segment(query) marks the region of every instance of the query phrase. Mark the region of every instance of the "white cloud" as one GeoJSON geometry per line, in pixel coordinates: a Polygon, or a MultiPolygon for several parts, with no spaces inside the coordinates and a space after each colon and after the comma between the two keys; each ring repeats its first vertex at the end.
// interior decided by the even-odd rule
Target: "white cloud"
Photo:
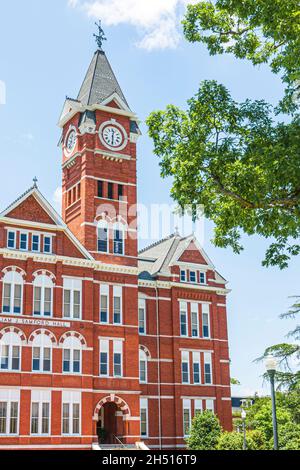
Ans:
{"type": "Polygon", "coordinates": [[[58,187],[57,187],[53,194],[52,198],[53,204],[56,210],[60,213],[61,213],[62,201],[62,187],[60,186],[58,187]]]}
{"type": "Polygon", "coordinates": [[[174,48],[178,46],[181,36],[181,27],[180,22],[184,13],[184,9],[188,3],[195,3],[200,0],[68,0],[69,7],[78,7],[84,11],[88,16],[97,19],[101,19],[104,25],[113,26],[124,24],[128,24],[136,28],[140,37],[136,44],[137,46],[148,50],[174,48]]]}

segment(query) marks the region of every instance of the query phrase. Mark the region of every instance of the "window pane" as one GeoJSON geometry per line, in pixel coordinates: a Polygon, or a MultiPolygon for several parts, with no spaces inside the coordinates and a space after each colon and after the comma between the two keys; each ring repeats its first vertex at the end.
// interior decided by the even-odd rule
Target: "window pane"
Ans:
{"type": "Polygon", "coordinates": [[[191,315],[192,331],[192,335],[193,337],[197,337],[198,335],[198,313],[196,312],[192,312],[191,315]]]}
{"type": "Polygon", "coordinates": [[[27,250],[27,234],[20,234],[20,249],[23,250],[27,250]]]}
{"type": "Polygon", "coordinates": [[[9,366],[9,346],[7,345],[2,345],[1,350],[1,370],[8,370],[9,366]]]}
{"type": "Polygon", "coordinates": [[[20,368],[20,347],[18,346],[13,346],[12,349],[12,370],[19,370],[20,368]]]}
{"type": "Polygon", "coordinates": [[[147,410],[142,408],[141,409],[140,414],[141,432],[141,436],[147,436],[147,410]]]}
{"type": "Polygon", "coordinates": [[[142,382],[146,382],[146,362],[144,360],[140,360],[140,381],[142,382]]]}
{"type": "Polygon", "coordinates": [[[38,426],[39,408],[39,403],[32,403],[32,409],[31,428],[31,433],[34,434],[38,434],[39,431],[38,426]]]}
{"type": "Polygon", "coordinates": [[[22,291],[22,286],[17,284],[14,287],[14,313],[21,313],[21,309],[22,291]]]}
{"type": "Polygon", "coordinates": [[[50,288],[45,288],[44,291],[44,315],[46,316],[50,316],[51,314],[51,305],[52,289],[50,288]]]}
{"type": "Polygon", "coordinates": [[[203,336],[204,338],[208,338],[209,336],[209,315],[207,313],[203,313],[202,317],[203,319],[203,336]]]}
{"type": "Polygon", "coordinates": [[[123,232],[120,230],[114,230],[114,253],[117,254],[123,254],[123,232]]]}
{"type": "Polygon", "coordinates": [[[75,373],[79,373],[80,371],[80,350],[74,350],[73,353],[73,372],[75,373]]]}
{"type": "Polygon", "coordinates": [[[107,323],[108,321],[108,299],[107,295],[101,295],[100,302],[100,321],[103,323],[107,323]]]}
{"type": "Polygon", "coordinates": [[[10,434],[17,434],[18,420],[18,403],[16,402],[11,402],[10,419],[10,434]]]}
{"type": "Polygon", "coordinates": [[[185,383],[189,383],[189,364],[186,362],[182,362],[182,382],[185,383]]]}
{"type": "Polygon", "coordinates": [[[195,363],[194,362],[193,367],[194,383],[200,383],[200,367],[199,363],[195,363]]]}
{"type": "Polygon", "coordinates": [[[73,292],[73,308],[74,312],[73,313],[73,317],[77,319],[80,318],[80,311],[81,299],[81,295],[80,291],[77,291],[77,290],[73,292]]]}
{"type": "Polygon", "coordinates": [[[39,251],[40,239],[41,238],[37,235],[33,235],[32,238],[32,251],[39,251]]]}
{"type": "Polygon", "coordinates": [[[79,434],[79,426],[80,422],[79,409],[79,404],[73,404],[73,434],[79,434]]]}
{"type": "Polygon", "coordinates": [[[65,289],[64,292],[64,317],[70,318],[71,314],[71,291],[65,289]]]}
{"type": "Polygon", "coordinates": [[[107,253],[108,249],[108,229],[103,227],[100,227],[98,230],[98,252],[102,252],[107,253]]]}
{"type": "Polygon", "coordinates": [[[119,353],[114,353],[114,376],[121,376],[121,354],[119,353]]]}
{"type": "Polygon", "coordinates": [[[196,281],[196,272],[191,271],[190,274],[190,282],[191,282],[195,283],[196,281]]]}
{"type": "Polygon", "coordinates": [[[10,312],[11,298],[11,284],[9,284],[5,283],[3,286],[3,312],[10,312]]]}
{"type": "Polygon", "coordinates": [[[15,248],[15,232],[8,232],[8,248],[15,248]]]}
{"type": "Polygon", "coordinates": [[[33,350],[33,361],[32,370],[35,371],[39,371],[40,369],[40,348],[38,347],[34,347],[33,350]]]}
{"type": "Polygon", "coordinates": [[[50,413],[49,415],[50,408],[50,404],[48,403],[43,403],[42,406],[42,434],[48,434],[49,432],[49,421],[50,413]]]}
{"type": "Polygon", "coordinates": [[[49,237],[44,237],[44,252],[46,253],[50,253],[51,251],[51,238],[49,237]]]}
{"type": "Polygon", "coordinates": [[[140,334],[144,334],[145,332],[145,312],[144,308],[140,308],[139,311],[139,332],[140,334]]]}
{"type": "Polygon", "coordinates": [[[37,315],[41,315],[41,287],[34,287],[34,314],[37,315]]]}
{"type": "Polygon", "coordinates": [[[121,322],[121,298],[119,297],[114,297],[114,323],[116,324],[120,324],[121,322]]]}
{"type": "Polygon", "coordinates": [[[100,356],[100,374],[103,375],[108,375],[108,354],[106,353],[101,353],[100,356]]]}
{"type": "Polygon", "coordinates": [[[205,383],[207,384],[211,384],[211,368],[210,364],[206,364],[204,365],[205,371],[205,383]]]}
{"type": "Polygon", "coordinates": [[[187,335],[186,313],[185,312],[181,312],[180,317],[180,327],[182,337],[187,335]]]}
{"type": "Polygon", "coordinates": [[[51,352],[50,348],[44,348],[44,354],[43,369],[45,372],[49,372],[51,369],[51,352]]]}
{"type": "Polygon", "coordinates": [[[189,434],[190,422],[190,410],[188,409],[184,409],[184,434],[185,436],[189,434]]]}
{"type": "Polygon", "coordinates": [[[70,406],[68,403],[64,403],[63,406],[63,417],[62,430],[63,434],[69,434],[70,432],[69,420],[70,416],[70,406]]]}
{"type": "Polygon", "coordinates": [[[6,434],[6,428],[7,410],[7,403],[5,402],[0,402],[0,434],[6,434]]]}
{"type": "Polygon", "coordinates": [[[70,372],[70,361],[71,351],[67,349],[64,349],[63,352],[63,372],[70,372]]]}

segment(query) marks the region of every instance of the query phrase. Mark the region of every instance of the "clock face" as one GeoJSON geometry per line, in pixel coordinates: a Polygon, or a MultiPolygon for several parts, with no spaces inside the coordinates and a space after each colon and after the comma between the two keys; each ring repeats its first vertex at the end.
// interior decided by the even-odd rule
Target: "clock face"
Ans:
{"type": "Polygon", "coordinates": [[[65,145],[67,153],[71,153],[74,149],[76,144],[77,139],[77,135],[75,130],[71,130],[67,136],[66,143],[65,145]]]}
{"type": "Polygon", "coordinates": [[[104,128],[102,132],[102,136],[103,140],[107,146],[114,148],[119,148],[123,145],[124,137],[121,131],[117,127],[112,125],[109,125],[104,128]]]}

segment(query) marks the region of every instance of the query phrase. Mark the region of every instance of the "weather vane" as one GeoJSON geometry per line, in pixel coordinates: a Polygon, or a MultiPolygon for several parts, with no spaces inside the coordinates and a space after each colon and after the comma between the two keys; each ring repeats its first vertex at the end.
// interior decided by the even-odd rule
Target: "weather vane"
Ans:
{"type": "Polygon", "coordinates": [[[95,24],[97,27],[99,31],[99,33],[98,34],[94,34],[95,39],[96,37],[96,42],[98,46],[99,50],[103,51],[102,46],[103,42],[107,40],[107,39],[105,36],[104,30],[103,29],[101,25],[101,21],[99,19],[99,24],[96,22],[95,24]]]}

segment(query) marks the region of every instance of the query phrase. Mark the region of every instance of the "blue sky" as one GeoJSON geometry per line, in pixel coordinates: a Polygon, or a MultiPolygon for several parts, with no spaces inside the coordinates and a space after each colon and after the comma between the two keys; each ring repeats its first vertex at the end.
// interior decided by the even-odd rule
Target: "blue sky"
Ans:
{"type": "MultiPolygon", "coordinates": [[[[6,104],[0,104],[0,131],[2,175],[0,189],[0,205],[2,209],[31,185],[33,176],[38,176],[40,189],[53,205],[61,176],[61,153],[57,145],[61,132],[56,125],[66,95],[76,97],[85,73],[96,47],[93,38],[95,20],[101,17],[108,38],[105,49],[130,106],[140,116],[143,135],[139,142],[138,154],[139,201],[144,204],[157,203],[170,203],[169,193],[172,181],[160,179],[158,162],[152,151],[152,141],[148,138],[144,120],[153,109],[163,109],[169,102],[184,107],[186,100],[194,94],[202,79],[215,79],[226,85],[236,100],[263,98],[272,103],[277,103],[283,92],[280,80],[265,67],[255,68],[249,63],[236,60],[231,56],[210,57],[203,46],[187,44],[182,38],[179,22],[186,0],[88,0],[84,1],[50,0],[27,0],[19,3],[16,11],[15,2],[2,2],[0,37],[0,81],[6,84],[6,104]]],[[[242,385],[232,389],[235,394],[264,391],[261,375],[264,368],[252,362],[268,345],[285,340],[285,335],[294,323],[277,319],[278,315],[286,310],[291,302],[288,297],[299,293],[297,259],[293,260],[288,270],[282,271],[276,268],[262,269],[261,262],[269,242],[257,237],[244,237],[245,252],[238,256],[227,250],[216,249],[210,242],[213,227],[210,222],[205,222],[205,248],[219,270],[228,280],[232,292],[228,298],[228,312],[232,377],[238,378],[242,385]]]]}

